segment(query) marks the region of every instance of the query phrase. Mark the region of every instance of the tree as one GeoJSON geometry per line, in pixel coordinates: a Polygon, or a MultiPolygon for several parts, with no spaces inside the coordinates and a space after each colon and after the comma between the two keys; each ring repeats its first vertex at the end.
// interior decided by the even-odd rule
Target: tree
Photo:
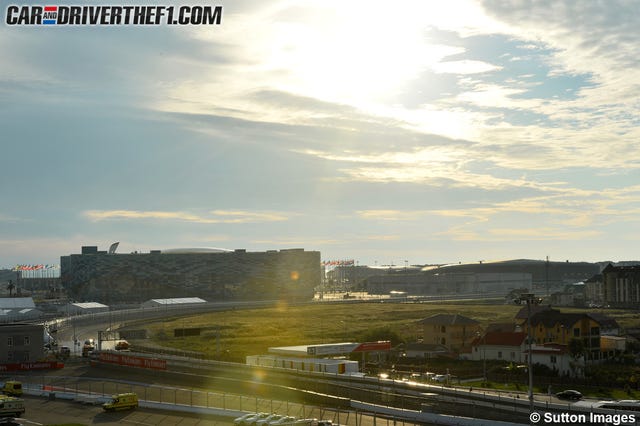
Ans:
{"type": "Polygon", "coordinates": [[[575,374],[575,369],[581,368],[586,371],[587,364],[586,347],[582,339],[574,338],[569,341],[568,349],[570,354],[574,361],[571,366],[571,367],[575,374]],[[583,357],[584,365],[580,366],[577,360],[581,357],[583,357]]]}
{"type": "Polygon", "coordinates": [[[574,360],[576,360],[582,356],[584,356],[585,348],[585,346],[583,340],[574,338],[569,341],[568,349],[571,356],[574,360]]]}

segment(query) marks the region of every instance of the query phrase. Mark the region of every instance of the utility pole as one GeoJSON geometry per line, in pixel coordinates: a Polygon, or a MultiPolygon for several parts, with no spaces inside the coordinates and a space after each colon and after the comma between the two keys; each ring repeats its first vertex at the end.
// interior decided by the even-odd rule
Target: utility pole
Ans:
{"type": "Polygon", "coordinates": [[[527,329],[528,351],[528,357],[527,361],[529,382],[528,387],[528,394],[530,409],[530,413],[534,413],[533,381],[533,373],[532,369],[533,365],[532,358],[532,343],[531,320],[531,305],[537,305],[541,302],[540,298],[535,297],[533,293],[523,293],[517,301],[519,303],[525,302],[527,305],[527,329]]]}
{"type": "Polygon", "coordinates": [[[546,256],[545,269],[545,274],[546,294],[548,298],[550,296],[549,279],[549,256],[546,256]]]}

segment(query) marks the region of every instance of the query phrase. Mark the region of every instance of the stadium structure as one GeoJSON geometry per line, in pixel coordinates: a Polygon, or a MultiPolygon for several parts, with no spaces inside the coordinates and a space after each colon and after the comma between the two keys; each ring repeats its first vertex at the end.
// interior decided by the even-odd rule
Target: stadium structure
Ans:
{"type": "Polygon", "coordinates": [[[542,293],[561,290],[567,285],[587,280],[600,272],[601,264],[585,262],[554,262],[539,260],[518,259],[505,261],[442,265],[429,265],[422,267],[398,267],[380,268],[378,274],[372,274],[361,269],[350,273],[365,278],[359,283],[360,287],[372,294],[388,294],[393,291],[403,292],[409,295],[425,295],[430,296],[461,295],[503,296],[510,291],[523,288],[542,293]]]}
{"type": "Polygon", "coordinates": [[[321,281],[320,251],[306,251],[300,248],[251,252],[241,249],[236,250],[210,249],[187,249],[153,250],[147,253],[118,254],[113,246],[107,251],[99,251],[97,246],[84,246],[80,253],[60,257],[61,284],[72,300],[82,301],[89,300],[107,304],[141,302],[148,299],[186,297],[200,297],[208,301],[241,300],[268,300],[273,299],[296,300],[312,300],[315,288],[321,281]]]}

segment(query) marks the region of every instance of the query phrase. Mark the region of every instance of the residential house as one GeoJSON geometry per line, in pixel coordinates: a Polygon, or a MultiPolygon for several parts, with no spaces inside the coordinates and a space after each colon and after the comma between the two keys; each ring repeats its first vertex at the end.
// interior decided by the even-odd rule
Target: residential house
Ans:
{"type": "MultiPolygon", "coordinates": [[[[475,339],[472,344],[471,359],[476,360],[500,360],[519,365],[524,365],[528,364],[529,349],[527,341],[527,334],[524,332],[489,332],[484,335],[475,339]]],[[[576,374],[573,361],[568,352],[565,346],[553,344],[541,345],[533,344],[531,348],[532,356],[532,363],[544,365],[553,370],[557,371],[559,375],[570,374],[576,374]]]]}
{"type": "Polygon", "coordinates": [[[512,322],[507,322],[505,323],[492,323],[488,325],[485,331],[485,333],[494,332],[514,332],[519,330],[516,330],[516,325],[512,322]]]}
{"type": "Polygon", "coordinates": [[[545,365],[552,370],[556,371],[559,375],[569,375],[574,376],[583,374],[580,364],[573,359],[569,353],[566,346],[553,344],[548,344],[544,345],[532,345],[532,363],[535,364],[545,365]]]}
{"type": "Polygon", "coordinates": [[[464,352],[469,350],[472,341],[481,331],[480,323],[470,318],[457,314],[438,314],[433,316],[426,318],[418,322],[423,328],[423,343],[428,344],[436,344],[444,346],[450,351],[455,352],[464,352]]]}
{"type": "Polygon", "coordinates": [[[586,314],[599,323],[600,327],[600,333],[601,335],[619,336],[621,331],[620,326],[615,319],[611,317],[601,313],[595,312],[590,312],[586,314]]]}
{"type": "Polygon", "coordinates": [[[481,336],[477,337],[472,343],[471,360],[503,360],[520,364],[525,362],[524,354],[526,347],[526,342],[527,334],[523,332],[488,332],[481,336]]]}
{"type": "MultiPolygon", "coordinates": [[[[597,360],[601,359],[600,348],[600,323],[590,315],[586,313],[563,313],[550,307],[538,310],[531,315],[531,334],[533,339],[536,344],[541,345],[552,343],[563,345],[569,345],[572,339],[578,339],[582,340],[588,360],[597,360]]],[[[521,319],[522,321],[520,325],[523,331],[528,332],[527,306],[517,314],[516,318],[521,319]],[[523,315],[526,319],[522,320],[523,315]]]]}
{"type": "Polygon", "coordinates": [[[437,344],[415,343],[408,343],[404,345],[404,356],[408,358],[423,359],[430,359],[448,355],[449,351],[447,347],[437,344]]]}
{"type": "Polygon", "coordinates": [[[612,358],[625,352],[626,346],[627,338],[618,336],[604,335],[601,338],[601,350],[604,358],[612,358]]]}

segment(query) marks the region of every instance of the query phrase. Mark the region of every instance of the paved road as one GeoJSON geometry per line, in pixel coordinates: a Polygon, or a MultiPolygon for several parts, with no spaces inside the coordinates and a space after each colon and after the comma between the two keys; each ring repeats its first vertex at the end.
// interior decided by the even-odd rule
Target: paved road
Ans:
{"type": "Polygon", "coordinates": [[[132,425],[145,425],[154,426],[158,425],[203,426],[232,426],[230,420],[211,417],[205,417],[181,413],[179,414],[168,412],[157,411],[140,408],[134,410],[105,413],[100,406],[87,406],[75,402],[56,400],[49,400],[45,398],[24,396],[26,412],[19,422],[25,425],[46,425],[72,423],[78,425],[92,425],[111,426],[127,424],[132,425]]]}
{"type": "MultiPolygon", "coordinates": [[[[179,413],[141,408],[117,412],[104,412],[100,406],[85,405],[75,402],[60,400],[50,400],[46,398],[30,396],[24,396],[26,412],[19,422],[24,425],[49,425],[68,424],[88,426],[93,425],[109,426],[124,425],[134,425],[155,426],[159,425],[176,426],[233,426],[231,419],[199,414],[179,413]]],[[[347,418],[343,417],[334,418],[334,424],[340,424],[368,426],[385,426],[412,425],[412,423],[398,422],[359,413],[356,418],[353,414],[347,418]]]]}
{"type": "Polygon", "coordinates": [[[28,375],[21,378],[27,387],[42,385],[48,389],[42,396],[24,395],[26,410],[22,423],[26,425],[46,425],[70,423],[84,425],[100,424],[104,426],[125,424],[136,425],[161,425],[202,426],[209,425],[232,426],[231,418],[183,412],[172,412],[144,407],[135,410],[110,413],[103,412],[101,406],[87,405],[61,398],[65,395],[84,392],[102,395],[135,390],[144,400],[157,401],[170,404],[175,403],[188,406],[206,406],[245,411],[250,410],[268,411],[308,418],[330,419],[335,423],[350,426],[383,426],[395,422],[372,416],[367,413],[344,411],[340,412],[325,408],[316,407],[289,400],[264,400],[255,396],[243,396],[228,394],[221,398],[219,394],[191,388],[158,386],[157,380],[164,381],[159,377],[150,378],[146,376],[136,377],[144,372],[137,370],[116,370],[88,367],[85,362],[69,364],[63,369],[44,372],[44,376],[28,375]],[[137,385],[129,381],[118,386],[113,380],[123,375],[130,380],[151,381],[157,384],[137,385]],[[48,399],[49,392],[58,394],[58,399],[48,399]]]}

